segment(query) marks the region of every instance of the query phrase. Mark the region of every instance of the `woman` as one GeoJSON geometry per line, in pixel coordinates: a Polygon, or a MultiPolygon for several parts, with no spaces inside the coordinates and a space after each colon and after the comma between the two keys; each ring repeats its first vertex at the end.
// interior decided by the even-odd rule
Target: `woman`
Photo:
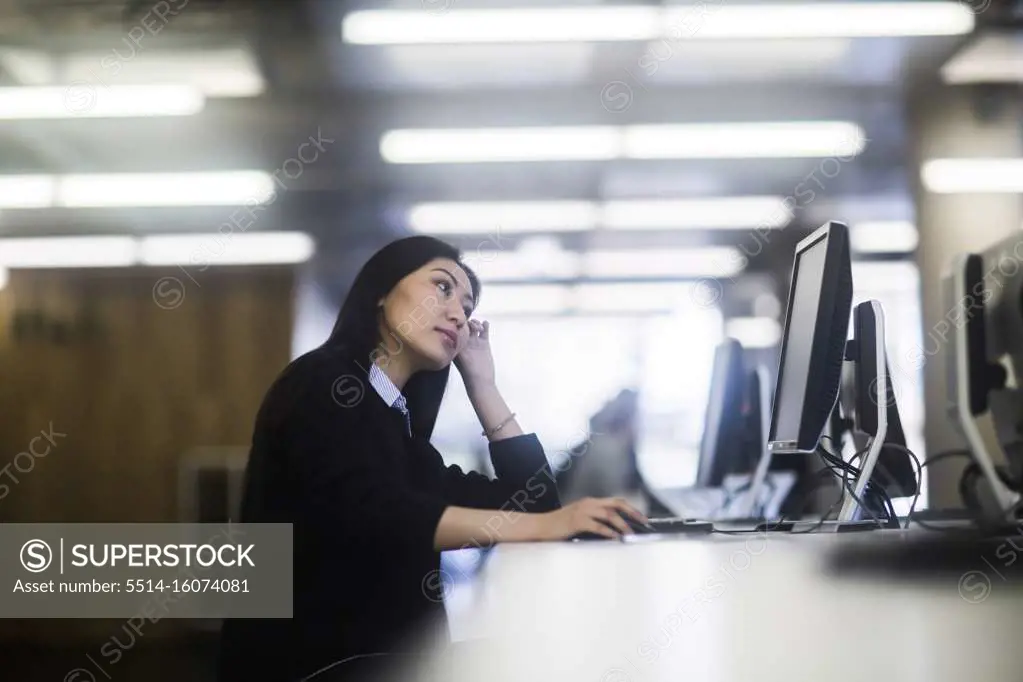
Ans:
{"type": "Polygon", "coordinates": [[[222,633],[221,680],[297,680],[340,660],[371,654],[414,651],[413,637],[429,625],[444,627],[439,561],[441,550],[486,546],[498,542],[564,539],[585,532],[611,537],[630,531],[621,514],[646,519],[621,499],[588,499],[562,508],[544,452],[535,435],[524,433],[497,389],[489,341],[489,323],[469,319],[480,297],[480,283],[452,246],[424,235],[397,240],[376,253],[358,273],[327,342],[289,364],[271,387],[257,415],[244,492],[241,521],[294,523],[294,607],[292,620],[227,620],[222,633]],[[452,362],[459,370],[489,446],[496,479],[446,466],[430,440],[452,362]]]}

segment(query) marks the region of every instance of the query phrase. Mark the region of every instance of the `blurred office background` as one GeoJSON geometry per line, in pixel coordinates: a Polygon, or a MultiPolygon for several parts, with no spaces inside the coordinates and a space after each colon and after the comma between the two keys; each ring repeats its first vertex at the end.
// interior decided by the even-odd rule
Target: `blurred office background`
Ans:
{"type": "MultiPolygon", "coordinates": [[[[881,2],[590,2],[426,0],[377,4],[335,1],[181,0],[0,0],[0,461],[9,490],[0,501],[0,522],[221,520],[234,508],[256,408],[281,367],[325,338],[356,270],[378,247],[405,234],[430,233],[459,245],[484,281],[479,317],[490,320],[500,388],[525,428],[536,431],[552,458],[586,440],[592,417],[625,389],[636,395],[636,458],[645,483],[656,487],[687,486],[695,476],[714,348],[727,334],[743,342],[753,363],[775,372],[793,250],[798,241],[829,219],[851,225],[856,302],[876,297],[885,305],[890,355],[908,443],[921,456],[962,443],[945,418],[943,347],[932,330],[943,319],[937,280],[952,254],[985,246],[1023,227],[1023,4],[1016,0],[881,2]],[[16,458],[40,432],[56,432],[49,454],[16,458]]],[[[453,464],[486,470],[486,444],[455,371],[434,441],[453,464]]],[[[0,632],[34,641],[55,635],[128,639],[116,623],[0,621],[0,632]]],[[[931,473],[924,504],[955,506],[957,470],[931,473]]]]}

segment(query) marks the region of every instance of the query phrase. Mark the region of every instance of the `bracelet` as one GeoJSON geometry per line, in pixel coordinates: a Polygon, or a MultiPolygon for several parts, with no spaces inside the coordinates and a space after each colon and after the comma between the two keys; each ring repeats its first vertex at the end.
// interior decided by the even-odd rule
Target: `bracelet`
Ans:
{"type": "Polygon", "coordinates": [[[513,412],[512,414],[508,416],[505,420],[490,430],[489,431],[485,429],[482,431],[481,435],[488,437],[494,435],[513,419],[517,414],[513,412]]]}

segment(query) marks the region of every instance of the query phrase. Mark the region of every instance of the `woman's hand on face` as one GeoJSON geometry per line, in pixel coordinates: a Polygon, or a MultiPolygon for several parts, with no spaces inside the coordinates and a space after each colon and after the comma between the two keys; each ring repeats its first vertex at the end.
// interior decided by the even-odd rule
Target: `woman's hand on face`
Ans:
{"type": "Polygon", "coordinates": [[[610,538],[616,538],[633,532],[622,516],[622,513],[643,524],[648,522],[647,517],[637,510],[624,499],[619,497],[612,498],[585,498],[565,506],[558,510],[542,514],[541,531],[541,540],[564,540],[585,532],[593,533],[610,538]]]}
{"type": "Polygon", "coordinates": [[[489,322],[470,319],[467,323],[469,334],[467,341],[453,361],[459,371],[466,386],[470,390],[477,387],[493,385],[495,381],[495,368],[489,340],[489,322]]]}

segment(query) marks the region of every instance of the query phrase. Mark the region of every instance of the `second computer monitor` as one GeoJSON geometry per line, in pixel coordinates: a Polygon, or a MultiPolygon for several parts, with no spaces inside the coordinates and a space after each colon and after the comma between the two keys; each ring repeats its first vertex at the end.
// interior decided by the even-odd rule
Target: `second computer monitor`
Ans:
{"type": "Polygon", "coordinates": [[[892,497],[904,497],[917,493],[918,485],[914,464],[904,449],[907,445],[885,348],[886,340],[878,337],[875,309],[867,303],[856,306],[853,316],[854,339],[858,349],[853,374],[853,391],[855,404],[853,426],[856,430],[870,438],[878,437],[880,419],[882,410],[886,425],[883,443],[872,473],[872,479],[892,497]],[[880,371],[879,358],[883,358],[885,372],[880,371]],[[880,391],[882,375],[884,379],[884,391],[880,391]]]}
{"type": "Polygon", "coordinates": [[[716,487],[721,485],[726,474],[749,470],[743,409],[747,382],[743,359],[743,348],[737,340],[727,338],[716,348],[703,434],[701,443],[696,485],[700,487],[716,487]]]}
{"type": "Polygon", "coordinates": [[[848,228],[842,223],[828,222],[797,245],[787,306],[768,446],[773,453],[814,453],[837,399],[848,330],[853,292],[848,228]]]}
{"type": "Polygon", "coordinates": [[[1005,450],[1015,474],[1019,476],[1023,462],[1023,384],[1023,265],[1023,234],[1016,233],[987,249],[983,254],[985,325],[987,373],[988,400],[998,438],[1005,450]]]}

